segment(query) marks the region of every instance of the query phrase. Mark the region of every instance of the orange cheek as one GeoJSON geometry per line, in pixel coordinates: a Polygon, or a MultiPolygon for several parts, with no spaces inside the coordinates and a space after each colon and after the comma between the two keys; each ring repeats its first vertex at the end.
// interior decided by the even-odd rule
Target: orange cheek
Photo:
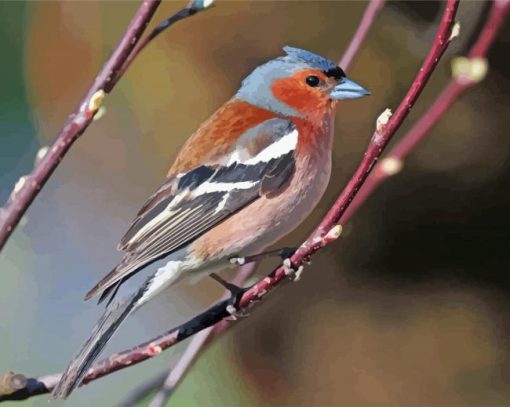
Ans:
{"type": "Polygon", "coordinates": [[[311,113],[324,106],[327,104],[329,98],[322,94],[319,89],[310,87],[305,84],[304,80],[298,80],[301,78],[290,77],[276,80],[271,87],[271,91],[276,98],[292,108],[303,114],[311,113]]]}

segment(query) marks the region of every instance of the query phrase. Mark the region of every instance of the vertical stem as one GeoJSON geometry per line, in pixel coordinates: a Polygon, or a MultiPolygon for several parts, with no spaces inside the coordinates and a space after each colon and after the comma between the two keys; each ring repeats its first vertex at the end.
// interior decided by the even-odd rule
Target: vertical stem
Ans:
{"type": "Polygon", "coordinates": [[[354,59],[366,37],[378,14],[384,5],[385,0],[370,0],[365,10],[359,25],[347,49],[339,62],[339,66],[345,71],[349,69],[354,59]]]}

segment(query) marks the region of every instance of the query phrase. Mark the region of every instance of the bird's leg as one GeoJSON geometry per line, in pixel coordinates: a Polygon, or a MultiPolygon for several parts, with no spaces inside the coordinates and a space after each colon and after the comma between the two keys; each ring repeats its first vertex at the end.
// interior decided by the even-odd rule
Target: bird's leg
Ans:
{"type": "Polygon", "coordinates": [[[240,312],[239,307],[239,302],[242,296],[249,288],[244,288],[228,282],[223,279],[215,273],[211,273],[210,276],[212,278],[220,284],[230,292],[231,296],[228,301],[229,303],[226,309],[229,314],[235,319],[238,317],[245,317],[249,315],[244,312],[240,312]]]}
{"type": "Polygon", "coordinates": [[[285,248],[278,249],[257,254],[243,257],[239,256],[234,256],[229,258],[230,263],[235,264],[242,265],[260,260],[264,258],[269,257],[277,256],[284,260],[290,257],[298,249],[289,247],[283,247],[285,248]]]}
{"type": "MultiPolygon", "coordinates": [[[[283,248],[274,250],[253,255],[249,256],[242,257],[238,256],[234,256],[229,258],[230,263],[235,264],[242,265],[262,259],[268,257],[277,256],[281,258],[283,262],[283,266],[287,275],[295,282],[299,281],[301,277],[303,271],[303,267],[302,265],[295,269],[293,268],[291,263],[290,258],[294,253],[298,249],[293,247],[285,247],[283,248]]],[[[311,264],[309,259],[304,261],[308,264],[311,264]]]]}

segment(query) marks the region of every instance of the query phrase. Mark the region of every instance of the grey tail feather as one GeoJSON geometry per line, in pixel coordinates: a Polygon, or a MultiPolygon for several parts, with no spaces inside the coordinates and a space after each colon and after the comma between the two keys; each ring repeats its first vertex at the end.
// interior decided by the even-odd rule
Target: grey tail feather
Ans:
{"type": "Polygon", "coordinates": [[[100,297],[97,302],[98,306],[100,304],[108,298],[107,302],[106,303],[106,307],[107,307],[111,304],[115,297],[120,287],[127,279],[126,277],[123,278],[113,285],[108,287],[101,293],[100,297]]]}
{"type": "Polygon", "coordinates": [[[145,290],[144,287],[124,301],[114,301],[107,307],[103,315],[99,320],[93,330],[90,337],[84,344],[79,352],[71,361],[56,387],[52,391],[51,398],[55,399],[68,397],[74,389],[80,385],[89,368],[101,352],[123,321],[135,307],[145,290]]]}

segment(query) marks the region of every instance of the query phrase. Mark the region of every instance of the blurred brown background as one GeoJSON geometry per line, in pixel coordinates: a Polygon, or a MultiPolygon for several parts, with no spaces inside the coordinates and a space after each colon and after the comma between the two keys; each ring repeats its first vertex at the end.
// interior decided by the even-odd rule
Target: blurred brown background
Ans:
{"type": "MultiPolygon", "coordinates": [[[[509,242],[510,232],[510,140],[508,133],[510,28],[505,26],[490,54],[490,71],[487,79],[459,102],[407,162],[403,172],[383,185],[346,227],[341,240],[317,254],[301,281],[278,291],[203,356],[171,400],[174,406],[510,406],[509,324],[506,315],[510,310],[509,242]]],[[[102,310],[93,303],[82,303],[83,294],[121,258],[114,247],[140,205],[157,188],[180,145],[214,110],[234,93],[243,77],[261,63],[281,53],[282,45],[299,46],[338,60],[354,32],[366,2],[219,1],[215,7],[171,28],[146,50],[106,100],[107,115],[95,122],[73,148],[33,205],[0,257],[0,369],[36,375],[61,371],[85,338],[102,310]]],[[[0,3],[0,196],[3,203],[15,181],[32,167],[36,150],[50,143],[122,33],[139,3],[116,1],[4,1],[0,3]]],[[[349,74],[372,91],[372,97],[348,103],[338,108],[334,168],[329,190],[310,219],[282,243],[298,245],[320,219],[354,170],[372,133],[376,117],[387,107],[396,107],[413,78],[433,38],[443,4],[428,2],[391,2],[384,8],[349,74]]],[[[179,285],[133,316],[115,337],[107,352],[131,346],[187,319],[222,294],[216,283],[204,280],[193,286],[179,285]]],[[[52,402],[58,406],[114,406],[130,391],[177,359],[184,348],[180,346],[146,363],[120,372],[78,390],[67,402],[52,402]]],[[[449,50],[397,138],[419,117],[450,78],[449,62],[454,55],[465,52],[487,8],[486,2],[462,2],[457,19],[462,22],[461,36],[449,50]]],[[[155,19],[156,23],[182,6],[183,2],[164,2],[155,19]]],[[[48,400],[43,396],[15,405],[46,406],[48,400]]],[[[268,272],[276,263],[269,261],[259,267],[259,273],[268,272]]]]}

